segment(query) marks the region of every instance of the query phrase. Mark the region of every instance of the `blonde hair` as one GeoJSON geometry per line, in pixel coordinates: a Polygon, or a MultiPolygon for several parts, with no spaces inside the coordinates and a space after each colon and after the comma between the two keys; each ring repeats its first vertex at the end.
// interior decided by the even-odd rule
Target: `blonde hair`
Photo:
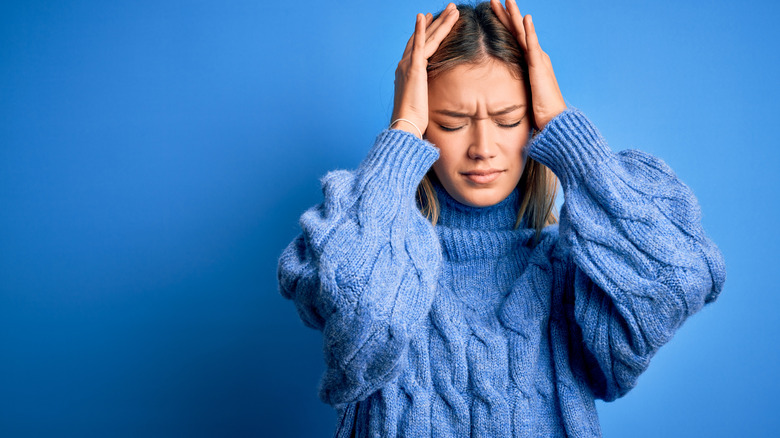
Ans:
{"type": "MultiPolygon", "coordinates": [[[[524,80],[529,98],[528,109],[531,116],[531,94],[526,62],[522,51],[514,37],[498,19],[490,7],[489,1],[474,6],[468,5],[458,5],[459,17],[452,29],[429,60],[427,70],[429,79],[460,64],[469,63],[478,63],[489,59],[493,59],[504,62],[516,74],[524,80]]],[[[554,207],[559,181],[549,168],[527,156],[526,163],[518,185],[522,198],[514,227],[518,228],[522,224],[536,230],[532,246],[537,244],[544,227],[558,222],[554,207]]],[[[433,169],[430,169],[418,186],[417,191],[418,208],[435,226],[439,216],[439,202],[431,181],[433,169]]]]}

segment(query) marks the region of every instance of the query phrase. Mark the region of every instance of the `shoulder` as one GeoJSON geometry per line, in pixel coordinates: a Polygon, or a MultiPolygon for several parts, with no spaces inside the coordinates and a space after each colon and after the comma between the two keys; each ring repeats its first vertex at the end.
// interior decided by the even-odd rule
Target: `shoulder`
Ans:
{"type": "MultiPolygon", "coordinates": [[[[530,258],[529,262],[541,266],[549,266],[553,258],[555,258],[558,251],[559,231],[558,224],[552,224],[544,227],[541,231],[536,245],[532,247],[530,254],[530,258]]],[[[532,232],[528,238],[533,241],[534,236],[532,232]]]]}
{"type": "Polygon", "coordinates": [[[541,231],[539,241],[534,251],[538,259],[544,259],[547,264],[552,265],[569,259],[570,252],[564,238],[560,236],[560,224],[556,223],[544,227],[541,231]]]}
{"type": "Polygon", "coordinates": [[[543,241],[553,242],[557,241],[559,233],[559,223],[548,225],[543,228],[540,235],[540,242],[543,241]]]}

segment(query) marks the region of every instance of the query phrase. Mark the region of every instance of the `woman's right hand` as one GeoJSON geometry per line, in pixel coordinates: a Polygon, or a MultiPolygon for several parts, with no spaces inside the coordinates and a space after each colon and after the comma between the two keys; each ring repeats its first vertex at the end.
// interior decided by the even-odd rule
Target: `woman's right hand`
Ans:
{"type": "Polygon", "coordinates": [[[417,128],[404,121],[398,121],[390,128],[405,130],[417,136],[426,131],[428,122],[428,106],[427,65],[428,59],[438,48],[441,42],[450,31],[457,20],[459,13],[456,6],[450,2],[435,21],[430,13],[426,15],[418,14],[414,32],[409,40],[396,70],[395,76],[394,107],[391,122],[400,119],[406,119],[415,124],[417,128]]]}

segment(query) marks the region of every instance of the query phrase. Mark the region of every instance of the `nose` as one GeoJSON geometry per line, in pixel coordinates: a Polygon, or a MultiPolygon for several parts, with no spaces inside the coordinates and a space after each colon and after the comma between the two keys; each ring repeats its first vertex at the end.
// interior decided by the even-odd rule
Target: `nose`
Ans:
{"type": "Polygon", "coordinates": [[[483,119],[479,120],[474,120],[472,124],[472,130],[471,143],[468,149],[468,156],[472,159],[478,160],[480,159],[484,160],[492,158],[496,156],[496,148],[493,130],[489,119],[483,119]]]}

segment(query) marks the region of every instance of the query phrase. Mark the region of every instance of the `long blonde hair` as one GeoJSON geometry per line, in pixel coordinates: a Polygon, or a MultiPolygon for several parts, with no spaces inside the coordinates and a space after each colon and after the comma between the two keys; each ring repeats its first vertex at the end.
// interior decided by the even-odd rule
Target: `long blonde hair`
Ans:
{"type": "MultiPolygon", "coordinates": [[[[527,90],[529,114],[532,118],[530,85],[526,60],[515,38],[496,17],[488,1],[475,6],[467,5],[458,5],[459,17],[452,29],[429,60],[427,69],[429,79],[460,64],[469,63],[476,63],[489,59],[501,60],[516,74],[523,79],[527,90]]],[[[554,209],[559,180],[550,169],[530,157],[526,157],[526,164],[518,185],[522,198],[516,220],[515,229],[522,225],[536,230],[532,245],[537,245],[543,227],[559,222],[554,209]]],[[[439,203],[431,179],[436,177],[431,168],[418,186],[417,192],[418,205],[422,213],[435,225],[439,216],[439,203]]]]}

